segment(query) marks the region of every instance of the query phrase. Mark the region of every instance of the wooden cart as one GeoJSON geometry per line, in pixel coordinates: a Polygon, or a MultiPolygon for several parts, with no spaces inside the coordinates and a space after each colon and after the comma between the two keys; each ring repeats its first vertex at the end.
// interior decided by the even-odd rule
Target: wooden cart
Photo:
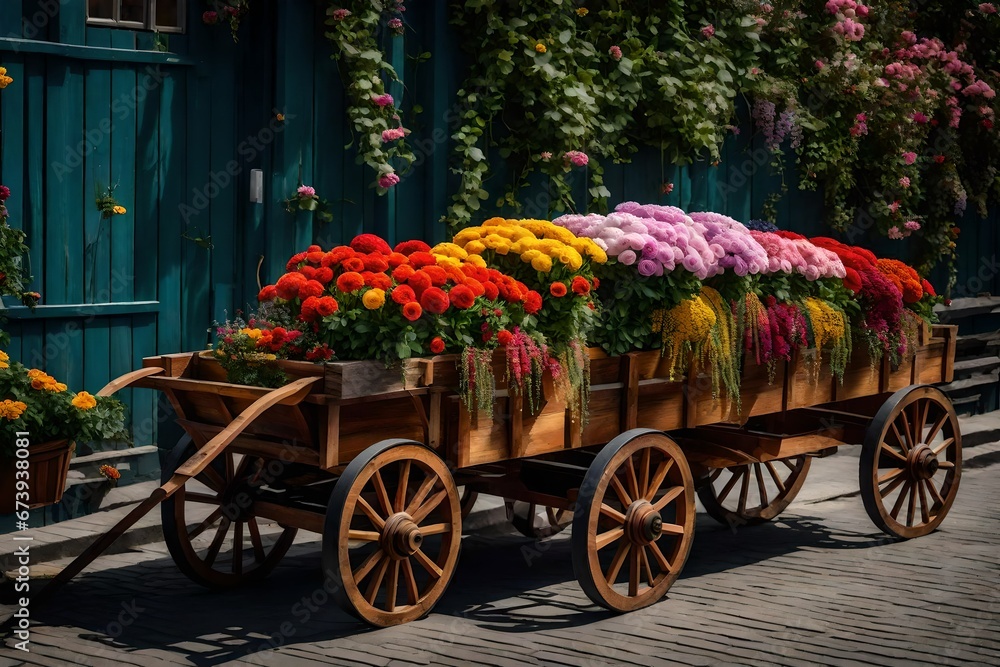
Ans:
{"type": "MultiPolygon", "coordinates": [[[[427,613],[444,594],[458,562],[463,512],[480,492],[505,497],[520,531],[543,538],[571,523],[574,574],[596,604],[622,613],[660,600],[682,569],[694,538],[695,492],[715,519],[732,524],[750,524],[776,518],[802,487],[812,457],[828,455],[844,444],[861,444],[859,480],[866,511],[880,530],[908,539],[933,531],[944,518],[956,497],[961,471],[961,441],[957,417],[947,397],[929,384],[951,380],[957,327],[937,326],[924,332],[917,350],[898,368],[871,364],[866,353],[857,351],[841,384],[811,350],[769,371],[748,362],[743,371],[741,407],[712,396],[710,378],[692,372],[684,382],[671,381],[657,351],[610,357],[593,351],[588,425],[582,429],[546,381],[539,409],[531,412],[522,396],[498,380],[493,416],[467,412],[457,395],[458,363],[454,355],[413,360],[390,372],[374,362],[306,363],[282,362],[293,382],[275,390],[228,384],[221,368],[209,355],[193,353],[148,358],[144,367],[109,384],[104,394],[128,386],[153,388],[167,395],[187,436],[175,447],[163,474],[163,486],[60,574],[55,585],[73,577],[134,521],[161,502],[165,541],[177,565],[193,580],[213,588],[233,587],[268,574],[289,548],[298,529],[323,533],[322,561],[329,589],[344,609],[373,625],[385,626],[414,620],[427,613]]],[[[500,354],[496,355],[496,378],[504,378],[500,354]]]]}

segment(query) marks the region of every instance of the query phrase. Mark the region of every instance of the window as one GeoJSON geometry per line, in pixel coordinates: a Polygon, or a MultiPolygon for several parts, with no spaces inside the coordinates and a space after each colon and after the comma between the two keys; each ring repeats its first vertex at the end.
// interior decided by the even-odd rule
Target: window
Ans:
{"type": "Polygon", "coordinates": [[[115,27],[140,30],[144,29],[165,32],[183,32],[184,26],[184,4],[183,0],[88,0],[88,25],[115,27]]]}

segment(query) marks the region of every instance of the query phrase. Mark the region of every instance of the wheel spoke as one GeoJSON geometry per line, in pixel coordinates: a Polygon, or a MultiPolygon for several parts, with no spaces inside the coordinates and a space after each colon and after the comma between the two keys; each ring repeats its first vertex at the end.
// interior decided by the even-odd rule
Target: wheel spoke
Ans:
{"type": "Polygon", "coordinates": [[[955,442],[955,438],[953,437],[945,440],[937,447],[933,449],[934,456],[939,456],[945,449],[951,446],[955,442]]]}
{"type": "Polygon", "coordinates": [[[750,477],[749,472],[749,466],[747,466],[742,480],[737,512],[741,515],[744,515],[746,511],[746,506],[749,487],[749,481],[750,477]]]}
{"type": "Polygon", "coordinates": [[[666,558],[656,542],[652,542],[648,546],[661,571],[667,572],[672,574],[675,571],[672,565],[666,558]]]}
{"type": "Polygon", "coordinates": [[[210,465],[202,471],[199,477],[201,481],[214,491],[221,493],[227,486],[226,482],[216,469],[210,465]]]}
{"type": "Polygon", "coordinates": [[[390,558],[386,557],[380,560],[377,568],[368,586],[365,597],[369,605],[373,605],[380,589],[391,560],[390,558]]]}
{"type": "Polygon", "coordinates": [[[893,519],[896,519],[910,491],[911,484],[909,480],[906,480],[892,509],[890,514],[893,519]]]}
{"type": "Polygon", "coordinates": [[[446,533],[450,531],[451,527],[451,523],[438,523],[420,527],[420,531],[423,536],[429,536],[446,533]]]}
{"type": "Polygon", "coordinates": [[[639,481],[638,497],[645,497],[650,480],[651,448],[643,448],[640,458],[639,481]]]}
{"type": "Polygon", "coordinates": [[[784,482],[782,481],[775,468],[772,461],[767,461],[765,464],[771,477],[778,489],[779,495],[784,494],[786,490],[784,482]]]}
{"type": "Polygon", "coordinates": [[[915,513],[917,495],[916,490],[912,487],[916,485],[911,485],[908,506],[906,523],[907,527],[912,527],[915,513]]]}
{"type": "Polygon", "coordinates": [[[617,550],[613,558],[605,578],[608,585],[613,585],[616,580],[627,555],[630,549],[630,543],[624,539],[619,545],[617,550]]]}
{"type": "Polygon", "coordinates": [[[630,498],[639,498],[641,495],[638,483],[633,457],[629,456],[627,459],[627,480],[629,491],[630,498]]]}
{"type": "Polygon", "coordinates": [[[913,412],[913,441],[914,447],[923,442],[923,428],[926,422],[925,413],[926,402],[922,401],[918,401],[914,403],[913,412]]]}
{"type": "Polygon", "coordinates": [[[903,432],[906,444],[906,451],[908,452],[913,449],[915,445],[912,439],[911,428],[908,416],[905,408],[899,413],[903,423],[903,432]]]}
{"type": "Polygon", "coordinates": [[[937,489],[934,485],[931,479],[927,479],[923,481],[926,483],[928,491],[935,502],[935,505],[932,507],[940,507],[944,505],[944,500],[937,489]]]}
{"type": "Polygon", "coordinates": [[[411,464],[411,460],[407,459],[402,462],[394,508],[395,512],[402,512],[406,504],[406,495],[407,487],[411,464]]]}
{"type": "Polygon", "coordinates": [[[949,413],[946,411],[936,423],[932,427],[925,441],[926,444],[930,444],[948,419],[949,413]]]}
{"type": "Polygon", "coordinates": [[[387,611],[392,612],[395,610],[397,594],[400,565],[400,561],[393,560],[389,573],[389,577],[387,586],[386,603],[386,607],[387,611]]]}
{"type": "Polygon", "coordinates": [[[408,558],[402,561],[403,576],[407,593],[407,600],[409,605],[416,605],[419,600],[419,591],[410,559],[408,558]]]}
{"type": "Polygon", "coordinates": [[[907,481],[907,478],[904,476],[897,477],[884,488],[879,491],[881,498],[883,499],[891,493],[895,489],[902,484],[907,481]]]}
{"type": "Polygon", "coordinates": [[[602,502],[600,509],[600,514],[604,515],[620,524],[623,524],[625,520],[625,515],[613,508],[603,503],[602,502]]]}
{"type": "Polygon", "coordinates": [[[955,467],[955,463],[948,461],[943,461],[939,462],[939,468],[942,469],[951,469],[955,467]]]}
{"type": "Polygon", "coordinates": [[[599,551],[619,539],[624,535],[624,527],[618,527],[595,536],[595,551],[599,551]]]}
{"type": "Polygon", "coordinates": [[[242,574],[243,550],[243,522],[236,521],[234,528],[233,548],[232,555],[232,573],[236,575],[242,574]]]}
{"type": "Polygon", "coordinates": [[[221,501],[219,496],[212,496],[212,495],[195,492],[191,492],[185,491],[184,496],[185,502],[192,502],[219,505],[221,501]]]}
{"type": "Polygon", "coordinates": [[[640,563],[645,574],[649,587],[654,587],[654,578],[645,547],[641,546],[639,548],[639,555],[640,563]]]}
{"type": "Polygon", "coordinates": [[[638,589],[640,580],[639,553],[639,549],[631,549],[629,556],[629,570],[628,593],[629,597],[634,597],[638,595],[638,589]]]}
{"type": "Polygon", "coordinates": [[[234,462],[232,451],[226,451],[222,456],[225,468],[225,479],[229,482],[233,481],[235,477],[234,462]]]}
{"type": "Polygon", "coordinates": [[[741,468],[737,471],[733,472],[733,475],[719,493],[717,497],[719,504],[723,502],[737,482],[742,476],[746,474],[746,468],[741,468]]]}
{"type": "MultiPolygon", "coordinates": [[[[659,490],[667,475],[674,463],[673,458],[668,458],[659,463],[647,487],[643,496],[646,500],[651,502],[659,490]]],[[[722,469],[716,469],[710,477],[710,481],[714,481],[722,471],[722,469]]]]}
{"type": "Polygon", "coordinates": [[[907,462],[907,458],[898,452],[886,443],[884,441],[880,443],[880,452],[884,452],[888,454],[899,461],[905,463],[907,462]]]}
{"type": "Polygon", "coordinates": [[[358,495],[357,502],[357,506],[365,514],[375,527],[377,530],[381,531],[385,524],[385,521],[371,505],[362,497],[358,495]]]}
{"type": "Polygon", "coordinates": [[[928,507],[928,503],[926,491],[924,485],[918,482],[917,487],[919,495],[919,499],[921,519],[922,523],[926,524],[930,522],[928,507]]]}
{"type": "Polygon", "coordinates": [[[903,451],[904,455],[908,453],[910,449],[907,442],[907,439],[902,436],[899,431],[897,427],[895,422],[891,422],[891,430],[896,438],[898,443],[903,451]]]}
{"type": "Polygon", "coordinates": [[[392,506],[383,480],[381,476],[380,470],[376,470],[371,478],[380,504],[383,512],[387,517],[393,514],[392,506]]]}
{"type": "Polygon", "coordinates": [[[221,548],[231,522],[229,518],[223,517],[222,521],[205,556],[204,561],[207,566],[212,566],[221,548]]]}
{"type": "Polygon", "coordinates": [[[251,517],[247,524],[251,542],[254,553],[255,562],[262,563],[266,559],[266,555],[261,538],[258,525],[256,521],[256,517],[251,517]]]}
{"type": "Polygon", "coordinates": [[[627,508],[631,504],[632,500],[628,493],[625,490],[617,476],[612,476],[610,479],[609,484],[615,492],[623,506],[627,508]]]}
{"type": "Polygon", "coordinates": [[[684,486],[675,486],[667,490],[664,494],[657,502],[653,504],[653,508],[657,511],[661,511],[669,504],[678,498],[684,491],[684,486]]]}
{"type": "Polygon", "coordinates": [[[360,584],[376,566],[380,564],[383,559],[387,557],[383,550],[380,548],[370,554],[362,564],[356,570],[351,571],[356,584],[360,584]]]}
{"type": "MultiPolygon", "coordinates": [[[[720,476],[724,469],[725,468],[716,468],[711,471],[709,475],[709,481],[714,482],[720,476]]],[[[672,459],[671,462],[672,464],[672,459]]]]}
{"type": "Polygon", "coordinates": [[[790,471],[795,472],[797,469],[797,465],[791,462],[789,459],[784,458],[779,461],[784,464],[790,471]]]}
{"type": "Polygon", "coordinates": [[[528,523],[531,530],[534,531],[537,518],[537,505],[534,503],[529,503],[527,514],[528,523]]]}
{"type": "Polygon", "coordinates": [[[223,516],[223,509],[220,507],[214,511],[188,534],[188,539],[193,540],[223,516]]]}
{"type": "Polygon", "coordinates": [[[682,536],[685,532],[685,527],[679,524],[669,523],[663,523],[661,529],[661,535],[673,535],[682,536]]]}
{"type": "Polygon", "coordinates": [[[447,489],[441,489],[415,511],[411,515],[413,522],[419,525],[448,495],[447,489]]]}
{"type": "Polygon", "coordinates": [[[764,509],[769,505],[767,493],[765,487],[761,464],[754,464],[754,469],[761,503],[759,508],[764,509]]]}
{"type": "Polygon", "coordinates": [[[424,501],[438,480],[436,474],[430,473],[421,484],[417,491],[412,498],[404,511],[412,516],[416,510],[424,501]]]}
{"type": "Polygon", "coordinates": [[[418,548],[412,555],[417,561],[430,575],[436,579],[438,579],[443,575],[443,570],[420,549],[418,548]]]}
{"type": "Polygon", "coordinates": [[[381,534],[375,531],[366,531],[364,530],[348,529],[348,539],[351,540],[366,542],[377,542],[380,540],[381,534]]]}
{"type": "Polygon", "coordinates": [[[878,478],[877,483],[879,485],[894,479],[906,472],[905,468],[898,468],[885,473],[878,478]]]}

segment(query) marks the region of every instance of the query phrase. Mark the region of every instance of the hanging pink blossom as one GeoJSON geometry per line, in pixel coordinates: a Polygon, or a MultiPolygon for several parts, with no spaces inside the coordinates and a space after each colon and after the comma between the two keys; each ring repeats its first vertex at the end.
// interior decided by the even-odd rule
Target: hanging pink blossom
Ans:
{"type": "Polygon", "coordinates": [[[303,185],[297,188],[297,196],[304,198],[316,198],[317,194],[315,188],[307,185],[303,185]]]}
{"type": "Polygon", "coordinates": [[[403,127],[387,129],[382,132],[381,136],[384,143],[394,141],[405,137],[406,131],[403,127]]]}
{"type": "Polygon", "coordinates": [[[381,176],[378,180],[378,185],[382,188],[387,189],[399,183],[401,178],[394,172],[390,172],[381,176]]]}
{"type": "Polygon", "coordinates": [[[896,240],[904,238],[902,233],[897,226],[891,226],[888,231],[888,238],[896,240]]]}
{"type": "Polygon", "coordinates": [[[701,29],[701,33],[705,39],[711,39],[715,34],[715,30],[713,24],[708,24],[701,29]]]}
{"type": "Polygon", "coordinates": [[[899,179],[899,184],[904,188],[909,188],[911,182],[909,178],[910,177],[904,176],[899,179]]]}
{"type": "Polygon", "coordinates": [[[916,160],[917,156],[916,152],[909,151],[902,153],[903,162],[908,165],[912,165],[916,160]]]}
{"type": "Polygon", "coordinates": [[[621,49],[618,45],[614,45],[609,48],[609,53],[612,58],[617,61],[621,60],[623,54],[621,49]]]}
{"type": "Polygon", "coordinates": [[[342,21],[351,15],[353,13],[349,10],[344,8],[340,8],[332,11],[332,17],[337,21],[342,21]]]}
{"type": "Polygon", "coordinates": [[[586,166],[589,162],[589,158],[587,154],[581,151],[567,151],[564,155],[564,159],[575,166],[580,167],[586,166]]]}
{"type": "Polygon", "coordinates": [[[372,95],[372,101],[375,105],[383,108],[387,106],[392,105],[394,101],[393,97],[389,94],[383,94],[379,95],[372,95]]]}
{"type": "Polygon", "coordinates": [[[914,220],[910,220],[904,223],[905,228],[910,231],[918,231],[921,227],[920,223],[914,220]]]}

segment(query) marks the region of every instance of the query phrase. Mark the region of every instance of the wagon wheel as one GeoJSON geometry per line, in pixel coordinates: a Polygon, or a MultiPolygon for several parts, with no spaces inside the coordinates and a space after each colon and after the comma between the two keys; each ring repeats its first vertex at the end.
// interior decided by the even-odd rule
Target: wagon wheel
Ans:
{"type": "Polygon", "coordinates": [[[698,487],[698,496],[710,516],[720,523],[731,526],[760,524],[775,518],[788,506],[800,491],[810,467],[811,457],[803,455],[793,457],[712,470],[703,484],[698,487]]]}
{"type": "Polygon", "coordinates": [[[534,539],[543,539],[559,533],[569,526],[573,519],[573,511],[544,506],[522,501],[505,500],[508,518],[516,530],[526,537],[534,539]],[[540,514],[538,510],[545,510],[540,514]]]}
{"type": "Polygon", "coordinates": [[[335,585],[335,597],[342,608],[368,623],[383,627],[412,621],[428,613],[444,593],[455,570],[459,554],[461,535],[461,513],[459,493],[446,464],[432,451],[413,441],[396,439],[383,441],[368,448],[352,461],[336,484],[328,505],[323,540],[323,568],[335,585]]]}
{"type": "Polygon", "coordinates": [[[470,514],[478,498],[479,493],[467,487],[460,487],[461,491],[460,502],[461,516],[463,520],[470,514]]]}
{"type": "MultiPolygon", "coordinates": [[[[284,527],[274,533],[262,532],[261,525],[253,513],[253,500],[259,486],[254,480],[259,459],[247,456],[241,457],[225,450],[211,465],[162,503],[161,512],[164,540],[173,559],[181,571],[195,582],[210,588],[230,588],[265,577],[278,563],[290,547],[296,534],[296,528],[284,527]]],[[[162,472],[162,478],[167,481],[197,450],[189,436],[184,436],[173,449],[162,472]]]]}
{"type": "Polygon", "coordinates": [[[948,398],[938,389],[928,386],[912,386],[897,391],[883,405],[867,430],[860,460],[859,478],[862,498],[868,515],[881,530],[896,537],[911,538],[925,535],[933,531],[944,519],[955,499],[961,476],[961,435],[957,416],[948,398]]]}
{"type": "Polygon", "coordinates": [[[604,447],[588,469],[580,489],[571,538],[574,572],[584,591],[593,602],[610,610],[624,612],[647,606],[660,599],[678,576],[687,558],[693,539],[695,520],[695,507],[692,474],[680,448],[663,433],[646,429],[634,429],[618,436],[604,447]]]}

